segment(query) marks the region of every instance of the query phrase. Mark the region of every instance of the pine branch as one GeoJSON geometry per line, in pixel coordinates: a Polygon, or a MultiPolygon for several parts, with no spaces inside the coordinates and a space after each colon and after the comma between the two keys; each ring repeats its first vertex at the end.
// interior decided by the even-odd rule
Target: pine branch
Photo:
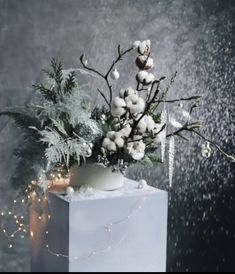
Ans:
{"type": "Polygon", "coordinates": [[[40,123],[38,119],[27,114],[18,112],[12,112],[8,111],[6,112],[0,112],[0,116],[7,116],[12,118],[18,127],[20,127],[24,129],[27,129],[32,126],[39,128],[41,127],[40,123]]]}
{"type": "Polygon", "coordinates": [[[57,101],[55,92],[52,88],[52,90],[48,89],[42,84],[34,84],[33,87],[34,89],[39,91],[46,100],[51,101],[54,103],[58,102],[57,101]]]}
{"type": "Polygon", "coordinates": [[[75,71],[71,71],[73,72],[70,72],[65,81],[64,90],[64,94],[69,93],[73,92],[72,91],[76,86],[76,84],[75,71]]]}

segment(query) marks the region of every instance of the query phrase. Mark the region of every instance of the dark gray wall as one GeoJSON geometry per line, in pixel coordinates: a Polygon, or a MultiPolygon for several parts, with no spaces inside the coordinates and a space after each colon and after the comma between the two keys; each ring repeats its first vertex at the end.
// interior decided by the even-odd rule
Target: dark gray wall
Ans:
{"type": "MultiPolygon", "coordinates": [[[[148,39],[152,40],[152,50],[156,65],[154,71],[157,76],[165,75],[169,78],[177,69],[178,76],[171,92],[170,98],[200,94],[204,96],[204,101],[197,115],[206,122],[204,133],[230,151],[234,152],[235,106],[234,76],[235,58],[234,53],[235,1],[223,0],[104,0],[0,0],[0,110],[19,104],[31,96],[31,84],[42,77],[41,70],[49,65],[49,58],[59,56],[66,67],[79,67],[79,55],[86,51],[89,62],[102,69],[108,66],[115,53],[115,48],[119,43],[127,48],[135,40],[148,39]]],[[[215,152],[213,158],[206,161],[200,157],[200,142],[194,137],[189,144],[177,141],[177,157],[174,184],[170,192],[169,219],[168,270],[234,270],[235,238],[234,212],[235,208],[234,165],[227,162],[215,152]]],[[[0,127],[0,206],[5,208],[14,194],[9,181],[14,165],[12,150],[17,144],[19,132],[5,119],[1,119],[0,127]]],[[[26,242],[19,243],[13,251],[7,250],[5,241],[0,237],[0,271],[9,270],[28,270],[29,255],[26,242]]],[[[167,165],[146,169],[140,167],[131,169],[129,175],[134,178],[147,178],[150,184],[167,189],[167,165]]],[[[127,61],[120,66],[121,78],[116,88],[133,82],[134,71],[132,63],[127,61]]],[[[92,80],[88,93],[95,94],[96,83],[92,80]]],[[[90,80],[83,77],[81,81],[90,80]]]]}

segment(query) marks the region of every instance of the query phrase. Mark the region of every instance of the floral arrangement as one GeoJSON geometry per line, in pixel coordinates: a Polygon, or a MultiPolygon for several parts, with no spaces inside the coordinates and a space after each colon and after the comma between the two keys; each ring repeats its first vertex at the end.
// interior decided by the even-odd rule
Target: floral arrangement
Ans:
{"type": "Polygon", "coordinates": [[[1,116],[6,115],[12,117],[18,126],[22,129],[24,141],[15,153],[18,158],[18,166],[13,178],[14,183],[26,185],[33,180],[37,180],[43,173],[47,175],[52,173],[59,168],[62,177],[67,176],[70,168],[75,164],[83,165],[88,161],[102,164],[107,167],[112,167],[114,171],[123,172],[130,164],[138,162],[151,163],[164,162],[167,139],[169,139],[169,162],[170,184],[172,180],[173,172],[175,137],[180,137],[187,141],[186,133],[192,133],[197,135],[205,141],[202,148],[203,157],[211,157],[211,144],[230,160],[235,161],[234,156],[228,154],[216,144],[204,137],[199,131],[202,126],[201,122],[192,118],[192,114],[202,96],[195,96],[170,100],[166,98],[169,90],[174,81],[176,74],[162,87],[162,83],[167,81],[165,77],[156,78],[151,71],[154,65],[154,61],[151,56],[151,44],[150,40],[136,41],[128,50],[123,50],[118,45],[116,58],[105,73],[101,72],[90,66],[84,55],[80,57],[82,69],[101,78],[107,85],[107,92],[96,89],[104,100],[105,105],[91,108],[90,99],[82,89],[76,76],[76,70],[64,70],[60,61],[52,58],[51,65],[51,70],[45,70],[47,81],[33,85],[35,92],[31,102],[24,106],[10,109],[0,113],[1,116]],[[119,78],[118,63],[131,51],[136,51],[135,63],[138,70],[135,76],[136,80],[136,87],[124,87],[119,91],[115,91],[115,83],[119,78]],[[178,121],[175,116],[167,112],[166,104],[178,103],[181,114],[185,120],[183,124],[178,121]],[[181,105],[183,101],[191,101],[190,108],[187,110],[181,105]]]}

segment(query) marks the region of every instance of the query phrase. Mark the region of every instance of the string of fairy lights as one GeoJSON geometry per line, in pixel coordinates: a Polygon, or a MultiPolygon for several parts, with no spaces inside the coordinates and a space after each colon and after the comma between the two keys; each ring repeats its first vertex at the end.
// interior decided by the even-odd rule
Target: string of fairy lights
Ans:
{"type": "MultiPolygon", "coordinates": [[[[14,247],[14,242],[15,238],[24,239],[28,234],[32,240],[35,236],[33,230],[29,225],[24,223],[25,217],[17,214],[15,208],[20,204],[25,206],[38,204],[36,205],[42,207],[41,212],[38,212],[37,217],[38,220],[46,220],[46,228],[48,228],[52,216],[49,209],[48,200],[46,191],[43,196],[38,197],[34,187],[38,184],[34,181],[32,181],[25,191],[27,195],[27,199],[14,199],[13,204],[12,210],[0,213],[0,217],[3,218],[5,217],[12,218],[15,224],[15,228],[14,231],[9,232],[1,220],[1,229],[3,234],[9,242],[8,248],[11,249],[14,247]]],[[[117,241],[113,241],[115,228],[116,227],[121,224],[125,224],[127,226],[132,218],[141,210],[146,200],[152,193],[150,190],[145,195],[141,197],[137,203],[131,208],[129,212],[126,216],[121,219],[105,224],[102,228],[106,233],[106,239],[105,243],[101,246],[84,254],[79,256],[75,255],[70,256],[61,252],[56,252],[53,247],[49,245],[49,238],[50,234],[48,230],[45,231],[45,247],[47,251],[50,255],[55,256],[59,258],[65,258],[72,262],[87,259],[98,254],[110,251],[120,244],[125,238],[126,234],[122,232],[122,237],[117,241]]],[[[53,174],[54,181],[46,187],[50,190],[54,184],[59,185],[67,185],[68,181],[60,176],[56,176],[56,181],[53,174]]],[[[137,187],[139,189],[145,189],[147,182],[141,179],[137,187]]]]}

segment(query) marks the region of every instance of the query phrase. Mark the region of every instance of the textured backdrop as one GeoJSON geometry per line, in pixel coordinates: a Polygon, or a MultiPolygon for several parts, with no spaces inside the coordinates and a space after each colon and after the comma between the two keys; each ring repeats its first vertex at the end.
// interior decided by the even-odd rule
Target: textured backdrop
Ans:
{"type": "MultiPolygon", "coordinates": [[[[229,0],[114,0],[0,0],[0,111],[11,106],[19,105],[32,95],[31,84],[42,77],[41,68],[48,67],[50,58],[59,56],[66,68],[79,67],[79,56],[85,51],[89,62],[96,65],[101,70],[108,66],[114,55],[117,44],[127,47],[135,40],[148,39],[152,40],[152,53],[156,61],[154,71],[157,76],[165,75],[169,78],[177,70],[178,76],[168,97],[174,98],[198,94],[203,95],[204,101],[198,113],[199,118],[203,119],[206,125],[204,133],[229,151],[234,151],[235,115],[235,72],[235,40],[235,1],[229,0]]],[[[178,141],[173,187],[170,191],[169,212],[168,271],[235,270],[235,221],[234,216],[235,206],[234,165],[228,162],[215,151],[212,159],[204,160],[200,155],[200,141],[194,137],[189,144],[178,141]]],[[[14,171],[13,148],[19,144],[19,133],[7,119],[0,120],[0,208],[7,207],[15,194],[8,180],[14,171]]],[[[0,235],[0,271],[29,271],[29,249],[27,241],[21,241],[11,251],[7,247],[7,241],[0,235]]],[[[167,189],[167,165],[147,169],[143,168],[134,168],[129,171],[129,176],[137,179],[147,178],[149,183],[161,188],[167,189]]],[[[130,85],[133,81],[133,64],[127,61],[120,65],[121,77],[116,89],[123,85],[130,85]]],[[[96,98],[95,86],[99,84],[92,81],[86,91],[96,98]]],[[[83,76],[81,81],[85,83],[90,80],[83,76]]]]}

